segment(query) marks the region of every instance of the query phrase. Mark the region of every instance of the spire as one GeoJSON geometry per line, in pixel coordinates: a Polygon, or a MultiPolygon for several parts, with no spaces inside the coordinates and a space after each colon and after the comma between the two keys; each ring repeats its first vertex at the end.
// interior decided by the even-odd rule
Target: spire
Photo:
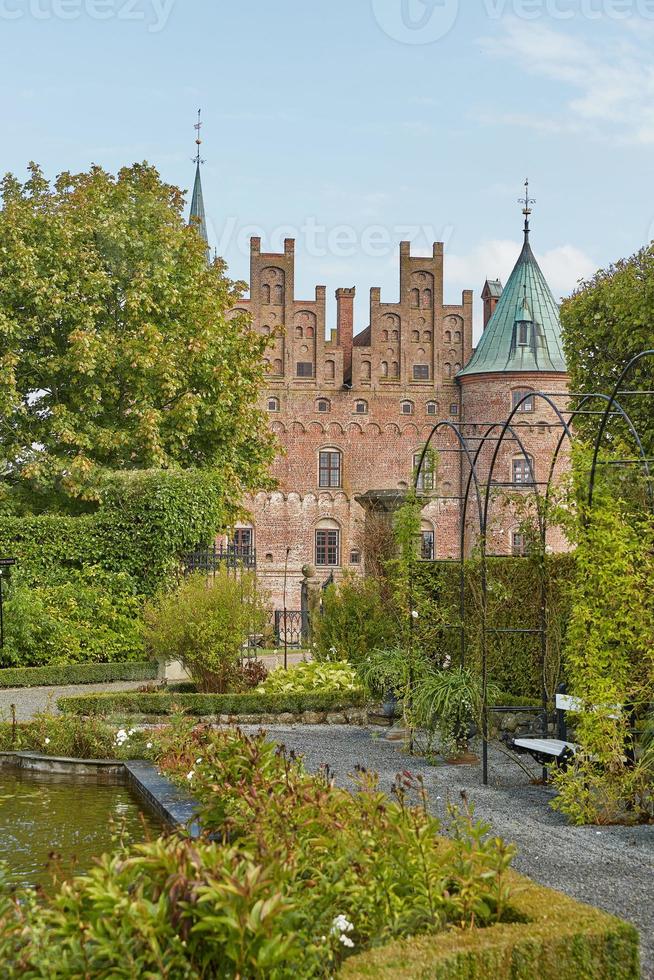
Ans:
{"type": "Polygon", "coordinates": [[[202,143],[201,134],[201,110],[198,109],[198,121],[194,127],[196,131],[196,153],[192,161],[196,164],[195,178],[190,208],[189,224],[194,224],[207,246],[206,251],[208,265],[212,261],[209,246],[201,179],[201,165],[205,162],[201,159],[200,148],[202,143]]]}
{"type": "Polygon", "coordinates": [[[524,231],[524,239],[526,245],[529,241],[530,227],[529,219],[532,213],[531,205],[536,203],[535,199],[529,198],[529,180],[527,177],[524,184],[525,190],[525,195],[524,199],[519,199],[519,203],[524,205],[522,214],[525,216],[524,231]]]}
{"type": "Polygon", "coordinates": [[[525,184],[525,196],[520,200],[525,218],[523,246],[515,267],[498,301],[494,312],[487,324],[475,352],[468,363],[456,377],[499,372],[567,372],[563,350],[559,308],[532,250],[530,243],[530,218],[535,201],[529,197],[529,180],[525,184]]]}

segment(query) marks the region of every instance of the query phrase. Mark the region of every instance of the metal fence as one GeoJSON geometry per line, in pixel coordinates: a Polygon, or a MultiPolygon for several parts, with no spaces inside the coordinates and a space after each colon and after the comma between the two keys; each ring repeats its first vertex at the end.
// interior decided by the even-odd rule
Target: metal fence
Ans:
{"type": "Polygon", "coordinates": [[[230,544],[197,549],[184,555],[182,561],[183,570],[185,575],[200,572],[206,574],[216,574],[220,568],[225,567],[229,570],[239,571],[241,570],[252,571],[256,570],[256,549],[230,544]]]}
{"type": "Polygon", "coordinates": [[[300,648],[308,643],[310,622],[308,610],[301,611],[295,610],[276,610],[274,618],[274,642],[276,647],[288,646],[300,648]]]}

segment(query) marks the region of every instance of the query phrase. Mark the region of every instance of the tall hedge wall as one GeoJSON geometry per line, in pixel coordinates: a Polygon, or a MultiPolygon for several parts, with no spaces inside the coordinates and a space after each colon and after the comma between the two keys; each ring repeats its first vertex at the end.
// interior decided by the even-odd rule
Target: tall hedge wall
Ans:
{"type": "MultiPolygon", "coordinates": [[[[488,560],[488,627],[496,630],[509,629],[538,630],[540,624],[541,578],[539,563],[535,558],[506,557],[488,560]]],[[[446,653],[453,659],[459,657],[460,631],[451,627],[461,623],[459,611],[460,578],[458,562],[418,563],[416,574],[416,606],[424,612],[416,622],[416,629],[429,628],[435,620],[445,626],[437,635],[439,659],[446,653]]],[[[542,691],[540,633],[502,633],[488,633],[488,674],[503,691],[518,696],[540,697],[542,691]]],[[[562,675],[561,667],[562,649],[570,615],[575,566],[575,557],[569,553],[545,556],[545,577],[547,585],[548,625],[548,644],[546,662],[546,685],[551,696],[562,675]]],[[[467,656],[478,665],[481,657],[481,590],[480,567],[477,559],[465,562],[466,602],[465,625],[467,656]]]]}
{"type": "Polygon", "coordinates": [[[138,592],[151,594],[177,565],[180,554],[212,538],[228,522],[220,474],[203,471],[146,471],[119,475],[107,482],[102,491],[102,502],[96,513],[78,516],[48,515],[28,517],[0,516],[0,555],[18,558],[21,577],[38,584],[40,578],[52,575],[53,569],[82,569],[95,565],[106,571],[127,573],[136,582],[138,592]]]}

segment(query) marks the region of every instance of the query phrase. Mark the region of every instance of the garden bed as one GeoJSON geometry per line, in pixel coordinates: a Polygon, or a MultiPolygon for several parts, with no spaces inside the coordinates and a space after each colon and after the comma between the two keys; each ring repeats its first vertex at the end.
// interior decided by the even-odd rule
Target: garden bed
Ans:
{"type": "Polygon", "coordinates": [[[342,980],[362,980],[366,978],[406,980],[511,980],[518,978],[545,980],[637,980],[640,974],[637,930],[633,926],[590,906],[575,901],[564,894],[540,886],[514,872],[507,874],[513,910],[527,921],[497,924],[485,929],[451,930],[439,934],[397,941],[346,960],[339,974],[342,980]]]}

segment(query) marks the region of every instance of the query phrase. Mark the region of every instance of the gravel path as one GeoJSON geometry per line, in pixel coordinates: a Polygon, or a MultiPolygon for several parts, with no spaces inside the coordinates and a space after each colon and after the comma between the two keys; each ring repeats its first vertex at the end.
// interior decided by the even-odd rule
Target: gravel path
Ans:
{"type": "Polygon", "coordinates": [[[276,727],[270,731],[270,737],[303,755],[308,768],[314,770],[327,762],[339,784],[348,785],[348,775],[358,763],[379,774],[381,788],[390,790],[396,773],[404,769],[423,776],[432,801],[432,809],[438,816],[445,816],[447,801],[457,802],[463,790],[474,805],[477,817],[489,822],[494,833],[518,845],[515,868],[542,884],[562,891],[577,899],[599,907],[631,922],[640,930],[644,978],[654,980],[654,827],[573,827],[547,805],[553,794],[547,787],[530,785],[526,774],[496,748],[490,747],[490,786],[481,785],[481,766],[430,766],[423,759],[407,757],[402,747],[367,729],[318,726],[310,728],[276,727]]]}
{"type": "Polygon", "coordinates": [[[11,719],[11,705],[16,704],[16,716],[19,721],[27,721],[36,714],[47,710],[57,714],[56,701],[59,697],[81,695],[97,692],[112,692],[138,689],[144,685],[145,681],[127,681],[121,682],[63,686],[59,687],[42,687],[11,689],[0,689],[0,721],[11,719]]]}

